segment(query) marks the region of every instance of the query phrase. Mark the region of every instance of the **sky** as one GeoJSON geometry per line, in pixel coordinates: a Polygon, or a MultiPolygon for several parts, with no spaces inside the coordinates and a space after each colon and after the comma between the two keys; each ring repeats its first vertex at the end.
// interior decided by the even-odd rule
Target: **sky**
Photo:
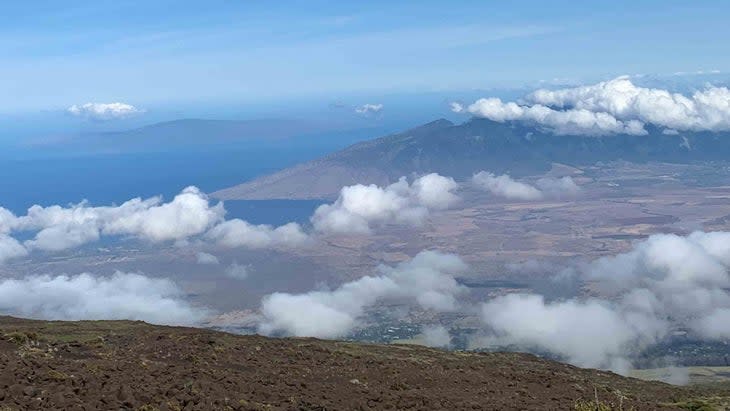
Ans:
{"type": "Polygon", "coordinates": [[[403,2],[383,1],[359,2],[292,1],[282,2],[244,1],[51,1],[3,2],[0,6],[0,115],[57,110],[88,102],[122,102],[145,108],[168,108],[190,104],[269,104],[317,99],[335,101],[349,96],[516,87],[543,82],[598,80],[624,74],[691,72],[730,69],[727,39],[730,29],[726,23],[730,6],[728,2],[644,1],[584,2],[566,1],[524,1],[514,2],[464,1],[447,4],[436,1],[403,2]]]}

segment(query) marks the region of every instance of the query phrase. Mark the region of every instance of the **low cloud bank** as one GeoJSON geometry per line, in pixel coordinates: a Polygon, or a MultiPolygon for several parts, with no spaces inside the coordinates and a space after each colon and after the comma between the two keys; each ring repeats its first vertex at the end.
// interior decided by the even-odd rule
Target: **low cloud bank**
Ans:
{"type": "Polygon", "coordinates": [[[359,184],[342,188],[337,200],[332,204],[323,205],[317,208],[311,220],[316,230],[327,233],[370,233],[373,224],[401,223],[413,225],[420,225],[432,210],[440,210],[448,208],[459,201],[459,197],[454,193],[459,185],[451,178],[432,173],[416,179],[410,185],[404,176],[397,182],[386,187],[359,184]]]}
{"type": "Polygon", "coordinates": [[[309,240],[309,236],[304,232],[299,224],[295,223],[289,223],[279,227],[275,227],[268,225],[254,225],[240,219],[233,219],[221,223],[214,227],[205,235],[206,239],[211,240],[219,245],[232,248],[241,247],[256,249],[266,248],[279,246],[290,247],[296,247],[304,244],[309,240]]]}
{"type": "Polygon", "coordinates": [[[514,294],[498,297],[482,304],[481,317],[487,328],[487,334],[475,345],[515,345],[546,350],[564,357],[569,361],[580,366],[608,368],[625,373],[630,367],[631,357],[668,336],[672,330],[682,329],[699,338],[710,339],[730,338],[730,291],[730,232],[696,232],[686,237],[665,234],[655,235],[635,244],[634,248],[629,252],[596,260],[579,271],[580,280],[589,282],[606,298],[575,298],[548,302],[543,296],[534,294],[514,294]]]}
{"type": "MultiPolygon", "coordinates": [[[[173,242],[182,246],[191,240],[205,240],[218,246],[231,248],[242,247],[254,249],[302,247],[312,241],[312,237],[298,223],[290,223],[277,227],[265,224],[255,225],[241,219],[225,219],[225,210],[222,202],[214,204],[197,188],[191,185],[165,204],[160,196],[147,199],[135,198],[117,206],[90,206],[87,201],[67,206],[54,205],[46,207],[35,205],[29,208],[26,215],[17,216],[8,210],[0,207],[0,263],[23,256],[34,250],[56,252],[76,248],[99,240],[105,236],[123,237],[152,243],[173,242]],[[21,244],[14,237],[18,232],[31,237],[21,244]]],[[[392,223],[421,224],[431,211],[448,208],[460,200],[454,192],[459,186],[454,180],[434,173],[415,179],[410,185],[404,176],[398,182],[382,188],[375,185],[354,185],[343,188],[339,197],[334,203],[320,206],[310,218],[314,229],[321,233],[370,233],[372,225],[392,223]]],[[[209,255],[197,255],[199,264],[214,264],[215,260],[209,255]]]]}
{"type": "MultiPolygon", "coordinates": [[[[224,247],[237,247],[260,248],[280,246],[291,247],[302,245],[309,237],[298,224],[292,223],[277,228],[266,225],[253,225],[239,219],[225,220],[225,211],[223,203],[212,204],[206,195],[193,186],[186,188],[169,202],[163,203],[161,196],[147,199],[135,198],[117,206],[92,206],[85,202],[64,207],[56,205],[45,207],[35,205],[29,208],[26,215],[16,216],[5,208],[0,208],[0,263],[12,258],[22,257],[34,250],[57,252],[79,247],[99,240],[104,236],[129,238],[152,243],[172,242],[183,244],[193,238],[204,238],[224,247]],[[21,244],[10,235],[21,233],[32,236],[21,244]]],[[[200,264],[215,264],[214,256],[200,255],[196,258],[200,264]]]]}
{"type": "Polygon", "coordinates": [[[424,326],[422,329],[421,334],[423,342],[426,346],[432,347],[443,348],[450,348],[452,339],[448,330],[444,327],[440,325],[432,325],[430,326],[424,326]]]}
{"type": "Polygon", "coordinates": [[[130,200],[119,206],[93,207],[84,202],[66,207],[56,205],[47,207],[35,206],[29,208],[26,215],[17,217],[2,208],[4,217],[0,220],[0,231],[8,233],[16,232],[35,233],[32,239],[25,241],[24,246],[30,250],[60,251],[80,246],[100,239],[102,235],[131,237],[150,242],[181,241],[202,233],[223,219],[225,212],[222,202],[211,206],[208,198],[195,187],[187,187],[169,203],[163,203],[160,197],[143,200],[139,198],[130,200]]]}
{"type": "Polygon", "coordinates": [[[70,115],[96,121],[102,121],[115,120],[127,118],[143,113],[145,111],[129,104],[116,102],[114,103],[87,103],[80,105],[72,105],[65,111],[70,115]]]}
{"type": "Polygon", "coordinates": [[[498,176],[486,171],[481,171],[472,177],[472,181],[476,186],[497,196],[515,200],[532,201],[539,200],[545,198],[556,198],[576,196],[580,191],[580,187],[575,183],[571,177],[553,178],[541,178],[536,182],[537,187],[532,185],[514,180],[513,178],[506,174],[498,176]]]}
{"type": "Polygon", "coordinates": [[[452,103],[452,110],[499,122],[512,121],[523,121],[547,128],[556,134],[567,135],[599,135],[618,134],[641,135],[647,134],[645,126],[650,124],[674,131],[721,131],[730,130],[730,90],[725,87],[708,87],[689,96],[661,89],[647,88],[635,86],[628,77],[621,77],[592,85],[554,90],[542,89],[535,91],[518,102],[504,102],[498,98],[482,98],[468,106],[452,103]]]}
{"type": "Polygon", "coordinates": [[[74,276],[33,276],[20,279],[0,279],[0,311],[4,314],[34,318],[56,320],[92,320],[102,319],[113,320],[120,319],[141,320],[157,324],[191,325],[199,323],[207,314],[206,310],[192,306],[184,300],[184,293],[169,279],[152,278],[139,274],[118,272],[111,276],[105,277],[97,277],[87,273],[74,276]]]}
{"type": "Polygon", "coordinates": [[[378,269],[379,274],[375,276],[368,276],[344,284],[334,290],[326,291],[312,291],[302,294],[275,293],[263,298],[261,310],[262,316],[259,331],[264,334],[277,334],[326,338],[342,337],[352,331],[358,324],[365,310],[377,302],[385,300],[416,304],[421,307],[439,312],[452,311],[457,308],[457,296],[466,290],[454,280],[454,275],[465,271],[467,267],[457,256],[430,251],[423,251],[410,260],[399,264],[394,267],[382,266],[378,269]]]}

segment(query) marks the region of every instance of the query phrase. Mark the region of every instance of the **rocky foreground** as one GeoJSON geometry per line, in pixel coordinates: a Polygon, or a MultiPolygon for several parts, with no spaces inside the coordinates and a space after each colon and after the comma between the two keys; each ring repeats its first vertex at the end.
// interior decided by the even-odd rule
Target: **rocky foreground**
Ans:
{"type": "Polygon", "coordinates": [[[257,336],[240,336],[200,329],[156,326],[140,322],[118,321],[52,322],[0,317],[0,411],[61,409],[66,410],[351,410],[458,410],[463,409],[486,410],[647,410],[660,409],[721,410],[730,394],[725,388],[676,387],[662,383],[637,380],[602,371],[582,369],[525,354],[448,352],[415,346],[395,345],[377,345],[310,339],[274,339],[257,336]]]}

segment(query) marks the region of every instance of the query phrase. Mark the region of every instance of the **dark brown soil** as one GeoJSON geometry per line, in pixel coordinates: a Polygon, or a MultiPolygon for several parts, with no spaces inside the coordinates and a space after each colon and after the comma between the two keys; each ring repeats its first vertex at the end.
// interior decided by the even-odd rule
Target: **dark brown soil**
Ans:
{"type": "Polygon", "coordinates": [[[611,373],[578,368],[525,354],[503,353],[480,354],[442,351],[414,346],[387,346],[307,339],[273,339],[257,336],[238,336],[199,329],[154,326],[139,322],[114,321],[86,322],[46,322],[0,317],[0,411],[33,409],[104,410],[134,409],[139,410],[381,410],[482,410],[543,410],[574,409],[577,401],[598,399],[623,410],[679,409],[679,402],[709,394],[698,390],[626,378],[611,373]]]}

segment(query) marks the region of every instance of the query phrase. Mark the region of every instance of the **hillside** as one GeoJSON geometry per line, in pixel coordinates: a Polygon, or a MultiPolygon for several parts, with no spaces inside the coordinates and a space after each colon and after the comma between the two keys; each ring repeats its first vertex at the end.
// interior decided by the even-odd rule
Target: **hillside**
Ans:
{"type": "Polygon", "coordinates": [[[627,378],[606,372],[578,368],[537,358],[529,354],[448,352],[415,346],[388,346],[308,339],[272,339],[259,336],[239,336],[200,329],[167,327],[125,321],[49,322],[0,317],[0,410],[29,409],[248,410],[444,409],[538,410],[579,409],[575,405],[598,397],[601,402],[623,409],[692,409],[690,400],[718,394],[696,388],[685,388],[627,378]]]}
{"type": "Polygon", "coordinates": [[[484,119],[474,119],[458,125],[442,119],[404,132],[356,144],[320,159],[301,164],[239,185],[218,191],[213,196],[222,199],[329,199],[335,197],[341,187],[357,183],[370,184],[385,184],[405,175],[435,172],[463,179],[482,169],[500,173],[508,172],[515,176],[546,172],[552,163],[560,163],[576,166],[592,164],[597,162],[622,160],[634,162],[652,161],[682,163],[697,161],[725,161],[730,153],[730,139],[727,133],[693,132],[667,135],[655,128],[648,127],[647,136],[615,135],[600,137],[572,136],[558,136],[529,125],[517,122],[500,123],[484,119]]]}

